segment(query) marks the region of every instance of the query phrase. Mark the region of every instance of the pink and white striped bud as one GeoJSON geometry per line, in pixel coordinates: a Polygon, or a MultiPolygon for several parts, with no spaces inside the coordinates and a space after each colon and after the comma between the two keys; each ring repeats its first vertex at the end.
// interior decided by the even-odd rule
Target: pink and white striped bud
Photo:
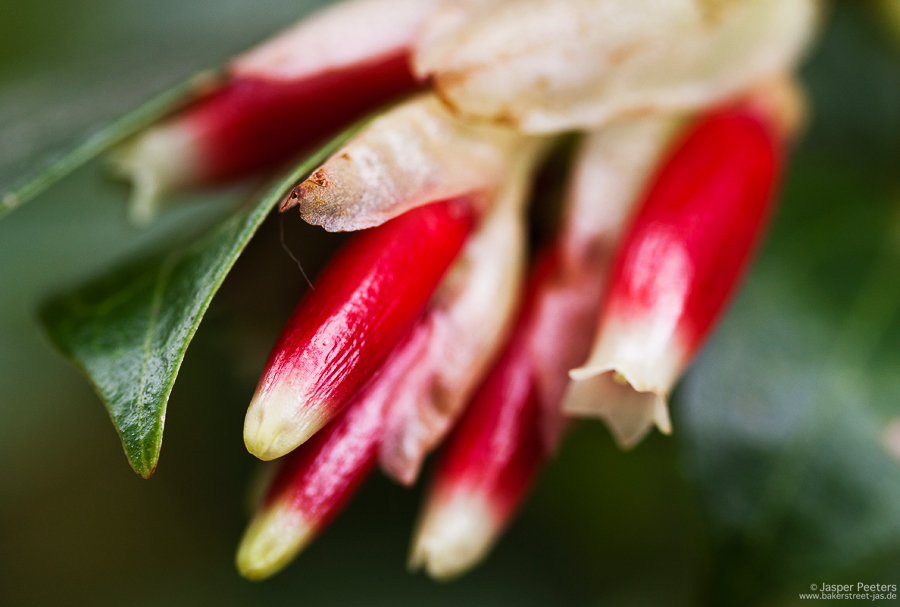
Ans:
{"type": "Polygon", "coordinates": [[[671,118],[649,117],[624,122],[590,135],[577,153],[573,180],[568,192],[565,224],[555,251],[544,256],[534,271],[523,310],[509,345],[467,410],[443,452],[412,547],[411,567],[424,566],[432,577],[443,578],[463,573],[483,558],[517,510],[543,463],[554,451],[564,426],[558,410],[569,380],[567,371],[588,355],[614,245],[640,191],[641,185],[668,143],[679,121],[671,118]]]}
{"type": "Polygon", "coordinates": [[[377,447],[382,435],[384,413],[395,385],[414,361],[408,357],[415,352],[414,348],[394,352],[374,379],[354,397],[347,409],[309,441],[283,459],[241,541],[236,558],[237,569],[247,578],[257,580],[269,577],[287,565],[339,512],[374,468],[377,458],[377,447]]]}
{"type": "Polygon", "coordinates": [[[419,317],[445,273],[462,248],[473,224],[473,197],[462,197],[419,207],[377,228],[361,232],[330,264],[316,282],[316,286],[297,307],[274,347],[247,413],[244,430],[245,443],[250,452],[264,460],[280,457],[304,442],[344,408],[354,394],[382,365],[394,347],[419,317]]]}
{"type": "Polygon", "coordinates": [[[423,95],[393,109],[376,119],[335,154],[303,183],[297,186],[283,204],[281,211],[297,205],[304,219],[329,231],[351,231],[374,226],[420,205],[476,191],[493,194],[504,184],[523,150],[533,147],[537,138],[527,137],[507,128],[469,123],[452,114],[434,95],[423,95]]]}
{"type": "MultiPolygon", "coordinates": [[[[469,264],[487,261],[480,255],[471,256],[471,243],[434,296],[431,307],[400,342],[374,377],[352,400],[345,411],[308,441],[287,456],[245,534],[237,555],[237,567],[246,578],[261,579],[270,576],[289,563],[340,510],[374,466],[379,444],[383,443],[387,409],[397,402],[396,393],[419,383],[418,377],[426,377],[429,388],[433,380],[434,360],[429,355],[444,336],[435,331],[435,309],[444,313],[442,300],[456,293],[456,283],[465,279],[469,264]]],[[[485,236],[501,229],[504,233],[494,245],[503,245],[502,249],[491,248],[492,252],[506,256],[508,262],[501,268],[510,272],[510,276],[493,276],[502,282],[518,285],[524,242],[522,220],[514,216],[522,210],[525,186],[522,179],[515,179],[516,188],[506,188],[504,199],[497,201],[492,213],[473,240],[487,247],[485,236]]],[[[511,314],[517,287],[498,294],[510,301],[498,303],[511,314]]],[[[500,337],[503,328],[491,325],[482,328],[500,337]]],[[[506,318],[499,318],[499,325],[505,325],[506,318]]]]}
{"type": "Polygon", "coordinates": [[[569,373],[574,381],[566,398],[565,409],[570,414],[602,417],[622,447],[629,447],[639,441],[654,423],[665,433],[671,432],[667,402],[669,392],[722,313],[739,282],[765,227],[782,164],[781,120],[760,111],[758,102],[716,110],[692,126],[687,137],[675,147],[654,179],[618,251],[595,342],[587,363],[569,373]]]}
{"type": "Polygon", "coordinates": [[[542,145],[523,151],[507,181],[491,204],[491,210],[476,231],[435,294],[421,323],[421,330],[429,335],[415,364],[396,386],[386,420],[385,435],[380,448],[380,461],[385,472],[400,482],[409,485],[415,481],[425,457],[444,437],[458,417],[487,372],[509,333],[521,290],[526,254],[525,208],[536,163],[541,157],[542,145]]]}
{"type": "Polygon", "coordinates": [[[239,179],[282,162],[361,115],[418,86],[410,70],[410,49],[415,35],[436,4],[434,0],[352,0],[322,10],[279,35],[231,61],[221,82],[178,115],[152,128],[121,149],[115,158],[119,171],[134,183],[133,215],[139,220],[149,219],[159,198],[181,189],[239,179]]]}
{"type": "Polygon", "coordinates": [[[698,110],[741,93],[755,82],[793,69],[812,37],[821,9],[821,0],[468,0],[445,0],[434,16],[428,19],[416,44],[414,63],[418,77],[430,78],[442,98],[463,115],[513,125],[527,132],[541,133],[580,128],[595,128],[636,112],[665,112],[698,110]]]}

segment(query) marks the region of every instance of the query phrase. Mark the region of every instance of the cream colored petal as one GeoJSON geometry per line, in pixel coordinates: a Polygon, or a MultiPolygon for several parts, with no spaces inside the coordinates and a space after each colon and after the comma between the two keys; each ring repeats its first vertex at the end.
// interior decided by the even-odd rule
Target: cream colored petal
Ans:
{"type": "Polygon", "coordinates": [[[560,239],[562,258],[561,270],[556,280],[547,287],[538,300],[531,349],[535,362],[536,379],[544,409],[544,437],[551,450],[560,435],[560,404],[570,382],[568,369],[583,362],[590,349],[596,329],[601,300],[615,246],[637,200],[644,190],[646,181],[683,121],[677,117],[648,116],[623,121],[598,130],[585,137],[577,152],[565,203],[565,217],[560,239]]]}
{"type": "Polygon", "coordinates": [[[430,332],[427,349],[410,374],[398,386],[386,420],[386,429],[380,452],[382,468],[401,483],[410,484],[415,481],[425,456],[439,443],[459,416],[485,374],[508,334],[521,290],[525,264],[526,234],[524,211],[530,189],[531,178],[540,150],[525,150],[492,204],[490,212],[471,239],[432,300],[425,320],[430,332]]]}
{"type": "Polygon", "coordinates": [[[444,100],[463,114],[513,125],[535,134],[571,129],[597,127],[636,112],[690,110],[736,95],[754,82],[794,68],[812,37],[820,10],[819,0],[516,0],[449,1],[424,28],[416,48],[415,69],[420,76],[431,76],[444,100]]]}
{"type": "Polygon", "coordinates": [[[139,226],[147,225],[154,218],[167,195],[194,185],[200,169],[195,133],[178,121],[150,129],[142,136],[127,143],[113,152],[110,159],[113,170],[117,175],[131,182],[133,189],[129,203],[128,211],[131,222],[139,226]]]}
{"type": "Polygon", "coordinates": [[[613,309],[604,323],[603,328],[587,362],[581,367],[570,371],[571,382],[562,407],[570,415],[601,418],[606,422],[622,447],[626,448],[635,445],[655,423],[665,433],[672,431],[668,413],[667,397],[684,368],[689,357],[688,351],[674,326],[665,318],[653,318],[625,319],[613,309]]]}
{"type": "Polygon", "coordinates": [[[413,540],[408,566],[412,571],[423,567],[432,578],[443,580],[451,579],[464,573],[484,559],[502,531],[502,524],[485,498],[476,492],[458,490],[450,494],[439,494],[427,503],[413,540]]]}
{"type": "Polygon", "coordinates": [[[584,139],[577,152],[565,204],[565,215],[561,238],[563,249],[570,264],[581,264],[598,254],[608,255],[618,240],[646,183],[684,120],[679,115],[653,115],[624,120],[589,133],[584,139]]]}
{"type": "Polygon", "coordinates": [[[378,118],[336,153],[308,179],[296,188],[286,206],[298,204],[304,220],[330,231],[349,231],[372,227],[413,208],[432,202],[474,192],[483,192],[487,201],[504,182],[523,148],[537,145],[536,140],[506,128],[473,124],[457,119],[434,95],[424,95],[397,107],[378,118]]]}
{"type": "Polygon", "coordinates": [[[624,449],[631,448],[641,441],[654,424],[665,434],[671,433],[671,423],[668,412],[667,394],[653,390],[643,391],[631,384],[625,374],[612,368],[591,368],[584,371],[583,379],[579,379],[571,384],[565,400],[565,411],[571,415],[600,418],[606,423],[620,447],[624,449]]]}

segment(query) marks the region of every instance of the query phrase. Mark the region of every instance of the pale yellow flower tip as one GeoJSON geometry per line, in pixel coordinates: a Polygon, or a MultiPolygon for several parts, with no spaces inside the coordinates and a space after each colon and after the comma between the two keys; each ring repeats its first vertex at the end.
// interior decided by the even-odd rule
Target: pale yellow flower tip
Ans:
{"type": "Polygon", "coordinates": [[[314,528],[304,521],[299,513],[290,511],[284,503],[279,502],[264,510],[257,513],[246,530],[236,554],[236,565],[240,574],[247,579],[257,581],[270,577],[286,566],[311,540],[314,534],[314,528]]]}
{"type": "Polygon", "coordinates": [[[322,407],[300,407],[300,399],[295,390],[290,389],[290,385],[282,385],[269,390],[258,390],[250,404],[245,418],[244,433],[245,446],[250,453],[262,460],[268,461],[284,456],[306,441],[325,425],[326,421],[322,407]]]}

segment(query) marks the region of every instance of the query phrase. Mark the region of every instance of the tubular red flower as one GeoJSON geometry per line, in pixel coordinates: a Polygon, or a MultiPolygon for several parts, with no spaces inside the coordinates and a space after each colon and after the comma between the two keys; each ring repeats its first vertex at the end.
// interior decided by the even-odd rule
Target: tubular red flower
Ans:
{"type": "Polygon", "coordinates": [[[223,81],[173,118],[152,128],[120,151],[116,160],[120,171],[135,183],[133,212],[140,221],[151,216],[156,198],[184,188],[236,180],[260,170],[269,169],[374,108],[417,87],[417,82],[410,69],[411,44],[417,31],[434,6],[432,0],[357,0],[330,7],[230,62],[223,81]]]}
{"type": "Polygon", "coordinates": [[[570,373],[575,382],[566,401],[568,413],[603,416],[621,444],[628,446],[639,440],[654,421],[664,432],[670,429],[666,400],[670,389],[718,319],[743,274],[768,217],[782,160],[780,142],[772,120],[747,106],[735,106],[713,112],[694,126],[684,141],[673,151],[654,180],[618,252],[593,351],[585,366],[570,373]]]}
{"type": "Polygon", "coordinates": [[[435,203],[415,209],[377,228],[362,232],[333,261],[317,281],[317,287],[299,304],[273,349],[246,417],[244,435],[248,450],[262,459],[272,459],[285,454],[304,442],[341,410],[355,393],[383,363],[393,348],[419,316],[446,271],[466,240],[473,223],[472,196],[435,203]]]}
{"type": "Polygon", "coordinates": [[[241,574],[251,579],[262,579],[275,573],[286,565],[320,532],[332,521],[375,467],[379,445],[384,437],[386,411],[393,401],[396,389],[419,364],[421,355],[427,350],[432,336],[426,323],[420,321],[401,341],[368,384],[356,394],[346,409],[307,442],[286,456],[245,533],[238,550],[236,561],[241,574]]]}
{"type": "Polygon", "coordinates": [[[536,371],[544,405],[547,409],[545,420],[546,441],[552,443],[559,434],[559,404],[569,384],[568,370],[581,363],[590,350],[604,287],[607,280],[613,255],[625,224],[629,221],[645,183],[678,130],[683,117],[662,115],[636,118],[594,131],[585,137],[577,153],[568,191],[564,221],[559,239],[561,269],[558,280],[547,287],[541,297],[532,340],[536,371]],[[568,352],[582,352],[573,358],[568,352]]]}
{"type": "Polygon", "coordinates": [[[442,451],[440,461],[426,499],[426,504],[414,541],[410,562],[411,567],[425,566],[432,576],[442,578],[455,576],[472,566],[484,556],[514,513],[531,484],[539,468],[549,454],[541,432],[541,409],[529,339],[529,320],[534,308],[537,294],[557,266],[555,257],[549,256],[540,263],[530,284],[524,310],[513,336],[497,364],[477,393],[442,451]]]}
{"type": "Polygon", "coordinates": [[[243,576],[252,579],[263,579],[277,572],[291,561],[339,512],[362,482],[375,467],[378,433],[381,422],[381,410],[377,403],[360,399],[310,441],[287,456],[263,502],[244,534],[236,558],[237,567],[243,576]]]}
{"type": "Polygon", "coordinates": [[[246,531],[237,552],[236,563],[241,574],[251,579],[262,579],[275,573],[291,561],[340,511],[375,466],[378,444],[382,435],[384,413],[394,385],[406,371],[417,349],[401,349],[393,354],[375,379],[355,396],[344,412],[306,443],[285,457],[277,474],[267,489],[265,496],[246,531]]]}
{"type": "Polygon", "coordinates": [[[588,355],[614,247],[646,177],[669,142],[678,120],[668,117],[644,117],[603,129],[587,137],[578,152],[566,203],[566,215],[557,246],[544,255],[533,271],[522,311],[508,345],[449,440],[431,488],[413,546],[411,565],[425,567],[433,577],[451,577],[478,563],[513,516],[544,461],[554,451],[565,426],[559,407],[569,381],[567,371],[588,355]]]}
{"type": "Polygon", "coordinates": [[[425,458],[441,441],[461,414],[508,338],[518,309],[518,302],[525,276],[527,237],[524,215],[534,169],[542,154],[540,149],[524,151],[513,165],[504,185],[490,203],[490,209],[430,302],[417,330],[427,334],[415,364],[397,384],[385,420],[385,434],[380,449],[380,462],[383,470],[397,481],[409,485],[415,481],[425,458]]]}

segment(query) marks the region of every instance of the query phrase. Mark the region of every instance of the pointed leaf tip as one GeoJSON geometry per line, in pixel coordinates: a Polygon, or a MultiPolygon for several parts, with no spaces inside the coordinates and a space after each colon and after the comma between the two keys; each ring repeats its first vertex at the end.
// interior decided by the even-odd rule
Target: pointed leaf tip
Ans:
{"type": "Polygon", "coordinates": [[[135,472],[146,479],[153,475],[161,448],[167,402],[186,350],[212,298],[235,262],[267,215],[292,186],[307,175],[345,141],[357,127],[353,127],[326,145],[260,198],[244,206],[221,223],[180,249],[133,263],[51,301],[41,309],[40,320],[53,344],[87,376],[105,405],[122,441],[126,456],[135,472]]]}

